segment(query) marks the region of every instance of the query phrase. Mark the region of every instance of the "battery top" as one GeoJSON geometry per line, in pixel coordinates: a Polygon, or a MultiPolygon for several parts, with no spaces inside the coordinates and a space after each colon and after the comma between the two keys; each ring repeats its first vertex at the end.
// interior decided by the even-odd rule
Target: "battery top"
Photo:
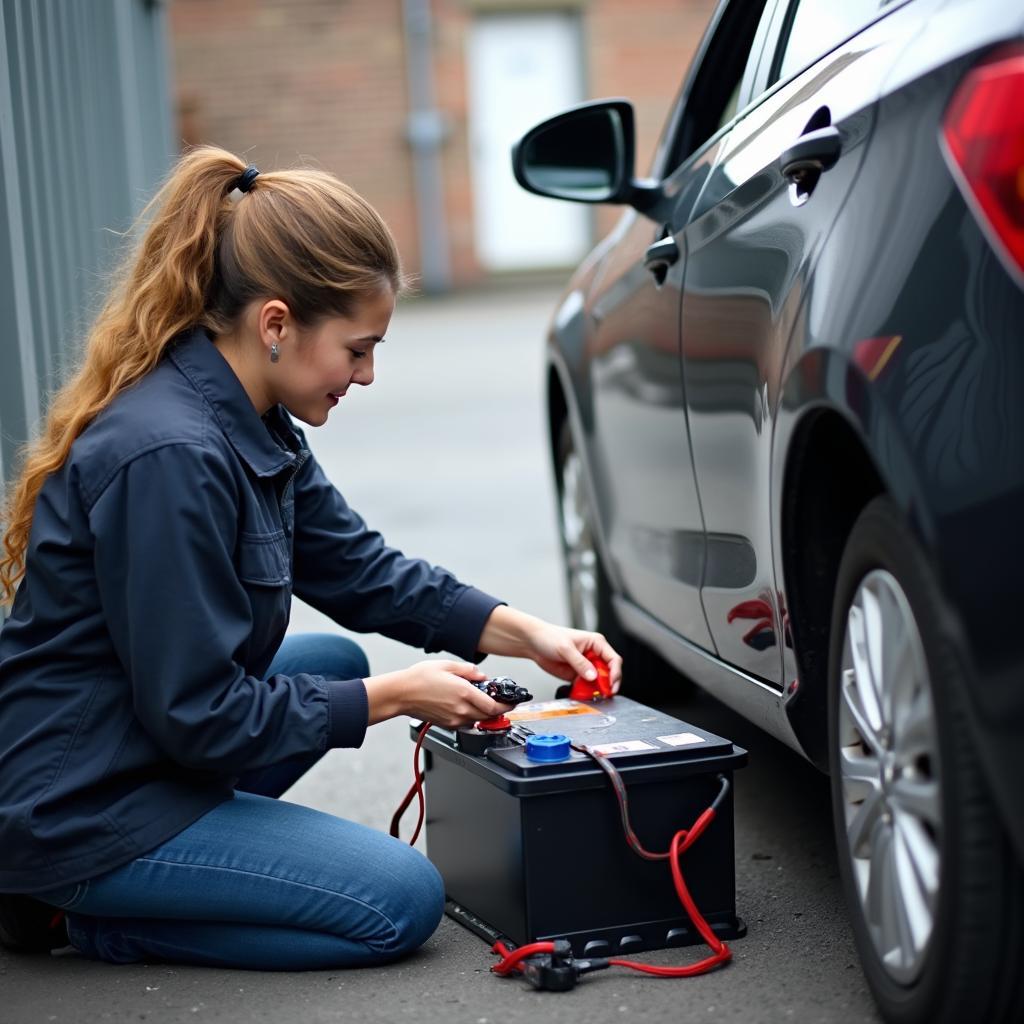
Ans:
{"type": "Polygon", "coordinates": [[[493,784],[513,792],[547,791],[552,785],[587,788],[605,784],[601,770],[586,753],[570,748],[567,758],[549,763],[528,758],[525,743],[530,735],[561,734],[568,737],[574,747],[585,747],[612,760],[626,775],[669,772],[682,775],[739,767],[746,761],[746,752],[720,736],[624,697],[617,696],[597,703],[564,699],[524,703],[507,713],[519,742],[490,748],[483,755],[470,755],[456,749],[454,734],[436,727],[428,733],[427,746],[440,755],[452,757],[474,773],[487,777],[493,784]]]}

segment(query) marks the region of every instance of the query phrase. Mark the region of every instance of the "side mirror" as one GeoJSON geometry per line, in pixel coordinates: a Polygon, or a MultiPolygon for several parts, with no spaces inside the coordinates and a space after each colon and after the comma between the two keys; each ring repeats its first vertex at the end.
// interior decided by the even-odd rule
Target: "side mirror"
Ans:
{"type": "Polygon", "coordinates": [[[512,159],[515,179],[526,190],[547,197],[590,203],[630,204],[642,209],[649,207],[658,191],[655,186],[633,180],[635,143],[634,112],[629,101],[616,99],[585,103],[548,119],[527,132],[513,148],[512,159]]]}

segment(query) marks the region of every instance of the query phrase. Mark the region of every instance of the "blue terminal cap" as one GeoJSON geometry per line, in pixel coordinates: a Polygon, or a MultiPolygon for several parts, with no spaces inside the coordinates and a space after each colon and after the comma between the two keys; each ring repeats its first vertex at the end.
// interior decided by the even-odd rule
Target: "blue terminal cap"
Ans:
{"type": "Polygon", "coordinates": [[[567,759],[570,755],[570,738],[562,734],[541,734],[528,737],[526,745],[526,755],[529,760],[537,762],[557,762],[567,759]]]}

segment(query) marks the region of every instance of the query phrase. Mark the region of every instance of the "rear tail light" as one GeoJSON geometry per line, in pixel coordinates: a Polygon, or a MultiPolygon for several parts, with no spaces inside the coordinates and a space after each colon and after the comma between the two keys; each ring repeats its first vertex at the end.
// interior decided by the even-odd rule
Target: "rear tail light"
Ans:
{"type": "Polygon", "coordinates": [[[959,185],[996,247],[1008,256],[1018,274],[1024,271],[1024,45],[1016,44],[996,51],[969,72],[957,90],[947,111],[943,127],[946,149],[959,185]]]}

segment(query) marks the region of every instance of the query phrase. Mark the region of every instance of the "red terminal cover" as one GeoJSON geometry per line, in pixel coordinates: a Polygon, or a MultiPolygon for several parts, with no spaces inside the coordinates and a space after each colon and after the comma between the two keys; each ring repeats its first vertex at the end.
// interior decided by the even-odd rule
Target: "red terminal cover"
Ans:
{"type": "Polygon", "coordinates": [[[609,666],[600,656],[592,652],[588,652],[585,656],[595,668],[597,673],[597,678],[589,681],[582,676],[577,676],[572,684],[569,694],[570,699],[582,701],[602,700],[613,696],[609,666]]]}
{"type": "Polygon", "coordinates": [[[512,721],[503,714],[493,718],[477,721],[476,726],[479,730],[489,731],[503,731],[511,729],[512,721]]]}

